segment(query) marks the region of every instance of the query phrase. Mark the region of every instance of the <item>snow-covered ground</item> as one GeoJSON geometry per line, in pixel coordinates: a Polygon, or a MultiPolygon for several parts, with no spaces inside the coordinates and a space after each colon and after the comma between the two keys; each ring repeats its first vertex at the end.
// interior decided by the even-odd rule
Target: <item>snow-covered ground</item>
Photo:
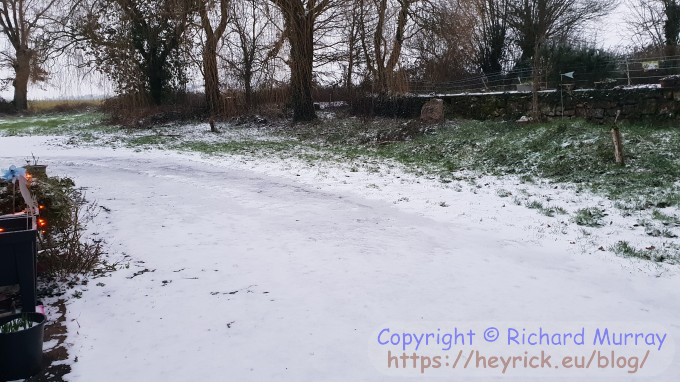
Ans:
{"type": "MultiPolygon", "coordinates": [[[[32,153],[48,164],[50,175],[67,175],[110,212],[101,212],[97,230],[108,242],[112,255],[128,265],[79,289],[83,297],[68,301],[69,381],[224,381],[378,381],[395,379],[378,370],[371,358],[376,333],[389,322],[416,323],[439,322],[535,322],[550,326],[558,322],[642,322],[667,328],[670,350],[680,338],[680,277],[675,266],[618,257],[607,251],[592,251],[594,245],[629,239],[625,225],[614,222],[605,231],[585,230],[539,214],[495,194],[497,188],[530,194],[551,192],[554,202],[597,205],[606,202],[591,195],[514,184],[511,179],[482,178],[478,182],[495,182],[496,187],[477,187],[468,183],[443,184],[388,168],[378,171],[333,164],[320,165],[288,158],[208,157],[173,152],[62,146],[65,138],[1,137],[0,142],[0,167],[21,162],[32,153]]],[[[639,380],[676,381],[680,378],[680,354],[674,352],[671,366],[639,380]]],[[[527,380],[509,372],[503,380],[527,380]]]]}

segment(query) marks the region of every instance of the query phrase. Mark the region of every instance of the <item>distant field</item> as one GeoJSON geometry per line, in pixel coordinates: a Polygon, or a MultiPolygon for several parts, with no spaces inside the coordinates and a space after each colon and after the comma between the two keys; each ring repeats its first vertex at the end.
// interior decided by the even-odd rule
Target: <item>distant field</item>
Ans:
{"type": "Polygon", "coordinates": [[[103,99],[98,99],[94,100],[39,100],[29,101],[29,110],[36,113],[53,112],[60,112],[85,109],[88,108],[101,106],[104,101],[103,99]]]}

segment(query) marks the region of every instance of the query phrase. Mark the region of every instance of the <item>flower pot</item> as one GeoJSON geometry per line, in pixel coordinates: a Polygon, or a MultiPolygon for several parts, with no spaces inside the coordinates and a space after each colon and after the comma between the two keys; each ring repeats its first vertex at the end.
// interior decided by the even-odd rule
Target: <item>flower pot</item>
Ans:
{"type": "Polygon", "coordinates": [[[34,219],[31,215],[23,214],[13,214],[11,215],[6,215],[0,216],[0,233],[2,233],[18,231],[35,229],[35,224],[34,219]]]}
{"type": "Polygon", "coordinates": [[[25,317],[36,324],[33,327],[15,332],[11,333],[0,333],[0,381],[4,381],[20,379],[24,379],[34,375],[42,369],[42,352],[44,329],[46,318],[43,314],[37,313],[22,313],[0,318],[0,325],[4,324],[18,318],[25,317]]]}
{"type": "Polygon", "coordinates": [[[533,90],[533,85],[531,84],[516,84],[516,90],[520,92],[529,92],[533,90]]]}
{"type": "Polygon", "coordinates": [[[40,178],[44,179],[47,178],[47,173],[46,171],[47,165],[26,165],[24,167],[28,173],[32,176],[36,178],[40,178]]]}

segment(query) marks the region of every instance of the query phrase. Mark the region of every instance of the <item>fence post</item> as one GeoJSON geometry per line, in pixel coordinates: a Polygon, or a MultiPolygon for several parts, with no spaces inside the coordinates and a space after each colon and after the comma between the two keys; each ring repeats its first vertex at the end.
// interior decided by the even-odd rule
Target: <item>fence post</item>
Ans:
{"type": "Polygon", "coordinates": [[[620,115],[620,110],[617,110],[616,119],[615,117],[614,125],[611,131],[614,147],[615,160],[617,164],[622,166],[625,165],[624,160],[623,147],[623,143],[621,133],[617,123],[618,123],[618,119],[620,115]]]}

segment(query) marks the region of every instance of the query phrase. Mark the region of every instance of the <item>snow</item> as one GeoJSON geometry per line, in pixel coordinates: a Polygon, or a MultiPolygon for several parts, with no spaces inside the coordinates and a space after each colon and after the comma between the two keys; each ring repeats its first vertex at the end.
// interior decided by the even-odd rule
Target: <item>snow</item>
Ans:
{"type": "Polygon", "coordinates": [[[661,85],[657,83],[658,84],[646,84],[632,85],[624,86],[623,89],[657,89],[661,88],[661,85]]]}
{"type": "MultiPolygon", "coordinates": [[[[509,90],[505,91],[480,91],[476,92],[472,91],[468,91],[451,93],[440,93],[418,94],[413,95],[420,98],[428,98],[433,97],[437,98],[446,97],[455,97],[478,96],[500,95],[509,94],[513,95],[520,94],[531,94],[530,90],[525,91],[515,90],[509,90]]],[[[642,89],[658,89],[662,86],[658,84],[645,84],[635,85],[618,86],[613,89],[631,90],[642,89]]],[[[574,92],[589,92],[598,91],[598,89],[586,88],[573,89],[574,92]]],[[[542,90],[539,90],[538,93],[554,93],[559,91],[559,89],[546,89],[542,90]]]]}
{"type": "MultiPolygon", "coordinates": [[[[79,288],[83,297],[68,300],[69,381],[224,380],[249,381],[378,381],[395,379],[375,369],[368,352],[377,331],[389,322],[545,322],[646,322],[668,328],[671,344],[680,339],[677,267],[624,258],[594,250],[595,246],[635,238],[620,217],[611,217],[611,226],[601,230],[576,228],[495,195],[497,188],[516,194],[550,196],[555,203],[573,210],[586,204],[603,205],[609,201],[572,190],[519,184],[515,179],[483,178],[476,181],[444,184],[377,163],[350,172],[349,165],[308,163],[300,160],[235,156],[209,157],[156,150],[145,151],[64,145],[65,138],[29,137],[1,137],[0,164],[21,163],[30,152],[44,159],[51,175],[68,175],[87,188],[87,195],[112,211],[100,213],[97,230],[121,265],[119,270],[79,288]]],[[[675,352],[672,364],[653,381],[676,381],[680,372],[680,356],[675,352]]],[[[527,380],[523,377],[505,375],[507,380],[527,380]]]]}

